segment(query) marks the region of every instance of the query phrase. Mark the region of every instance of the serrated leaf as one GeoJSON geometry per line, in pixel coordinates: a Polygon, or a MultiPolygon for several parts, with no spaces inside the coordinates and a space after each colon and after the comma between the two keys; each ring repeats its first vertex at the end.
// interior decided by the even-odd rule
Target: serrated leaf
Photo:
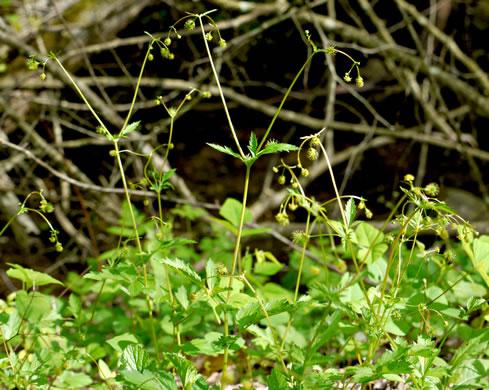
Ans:
{"type": "MultiPolygon", "coordinates": [[[[256,323],[266,317],[259,303],[255,302],[248,305],[239,310],[236,315],[236,322],[239,329],[242,330],[252,324],[256,323]]],[[[286,299],[279,299],[269,302],[265,303],[264,306],[269,316],[272,316],[280,313],[287,312],[292,312],[297,308],[286,299]]]]}
{"type": "Polygon", "coordinates": [[[297,146],[285,143],[277,143],[271,142],[266,145],[258,154],[257,152],[257,157],[259,157],[265,154],[271,154],[281,152],[286,152],[299,150],[297,146]]]}
{"type": "Polygon", "coordinates": [[[165,358],[169,360],[174,366],[182,382],[183,388],[187,388],[188,386],[192,386],[201,376],[194,367],[193,363],[180,354],[167,352],[163,354],[165,358]]]}
{"type": "Polygon", "coordinates": [[[335,313],[328,318],[322,329],[319,330],[318,335],[314,340],[312,344],[310,353],[314,353],[325,344],[327,340],[333,336],[337,331],[339,322],[344,314],[338,309],[335,313]]]}
{"type": "MultiPolygon", "coordinates": [[[[239,226],[241,216],[242,208],[242,203],[234,198],[227,198],[221,208],[219,212],[220,215],[236,227],[239,226]]],[[[244,224],[252,219],[252,215],[250,211],[246,207],[244,218],[244,224]]]]}
{"type": "Polygon", "coordinates": [[[356,215],[356,206],[353,198],[350,198],[347,202],[345,206],[345,213],[346,223],[347,227],[350,227],[352,222],[353,222],[356,215]]]}
{"type": "Polygon", "coordinates": [[[129,124],[122,130],[122,136],[126,136],[133,131],[140,125],[140,121],[136,121],[129,124]]]}
{"type": "Polygon", "coordinates": [[[223,146],[211,143],[207,143],[207,145],[221,152],[232,156],[241,160],[241,156],[237,153],[233,152],[232,149],[226,146],[223,146]]]}
{"type": "Polygon", "coordinates": [[[287,376],[276,368],[274,368],[269,376],[267,380],[267,385],[269,386],[269,390],[281,390],[289,388],[288,384],[288,380],[287,376]]]}
{"type": "Polygon", "coordinates": [[[183,276],[189,279],[200,287],[204,287],[204,284],[201,278],[188,263],[182,260],[177,258],[173,259],[167,258],[159,259],[160,262],[167,265],[174,270],[178,272],[183,276]]]}
{"type": "Polygon", "coordinates": [[[205,270],[206,268],[206,282],[208,287],[210,291],[213,291],[217,283],[218,285],[219,279],[219,274],[217,271],[217,267],[213,260],[210,258],[207,259],[205,270]]]}
{"type": "Polygon", "coordinates": [[[248,149],[254,158],[255,154],[256,156],[256,152],[258,145],[257,138],[254,132],[251,132],[250,139],[248,147],[248,149]]]}
{"type": "Polygon", "coordinates": [[[175,293],[175,297],[180,304],[183,308],[185,311],[189,306],[189,302],[187,294],[187,291],[184,285],[181,285],[175,293]]]}
{"type": "Polygon", "coordinates": [[[139,342],[135,336],[133,334],[129,333],[126,333],[119,335],[112,338],[106,341],[109,345],[117,351],[121,353],[129,346],[132,345],[137,345],[139,342]]]}
{"type": "Polygon", "coordinates": [[[47,274],[27,268],[25,268],[17,264],[6,263],[13,268],[7,270],[6,272],[9,277],[20,280],[25,284],[27,290],[31,288],[33,285],[37,286],[41,286],[51,284],[65,285],[63,283],[54,278],[47,274]]]}
{"type": "Polygon", "coordinates": [[[148,353],[144,350],[142,346],[137,344],[130,344],[125,347],[122,353],[120,360],[120,369],[122,370],[137,371],[142,373],[147,366],[149,357],[148,353]]]}

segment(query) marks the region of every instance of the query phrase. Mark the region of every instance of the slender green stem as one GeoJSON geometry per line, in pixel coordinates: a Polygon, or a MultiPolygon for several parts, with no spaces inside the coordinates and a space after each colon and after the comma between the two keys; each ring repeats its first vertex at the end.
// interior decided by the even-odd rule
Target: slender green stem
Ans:
{"type": "MultiPolygon", "coordinates": [[[[300,283],[301,275],[305,258],[305,254],[309,240],[309,232],[310,218],[311,214],[308,211],[305,230],[306,233],[306,237],[302,246],[301,256],[296,283],[293,303],[295,304],[297,301],[298,294],[300,283]]],[[[291,325],[293,317],[293,314],[290,314],[286,329],[284,334],[281,346],[281,350],[283,349],[286,341],[287,335],[291,325]]]]}
{"type": "Polygon", "coordinates": [[[68,78],[72,84],[74,88],[80,96],[83,101],[97,121],[103,128],[106,128],[105,125],[94,110],[84,95],[69,73],[64,67],[57,57],[53,56],[54,59],[68,78]]]}
{"type": "Polygon", "coordinates": [[[199,15],[199,19],[203,38],[206,49],[210,63],[214,76],[220,95],[231,132],[237,147],[240,155],[243,160],[245,159],[245,155],[241,147],[235,131],[234,126],[231,119],[227,105],[221,86],[219,79],[212,57],[209,46],[206,39],[205,34],[203,23],[201,15],[199,15]]]}
{"type": "Polygon", "coordinates": [[[282,356],[281,350],[281,346],[280,346],[268,313],[261,299],[251,284],[243,274],[240,278],[240,280],[244,281],[247,286],[252,291],[260,306],[265,316],[271,331],[275,346],[277,350],[277,354],[285,373],[288,374],[288,370],[282,356]]]}
{"type": "Polygon", "coordinates": [[[122,135],[124,130],[126,127],[129,121],[132,114],[139,89],[143,73],[149,56],[151,52],[152,46],[154,42],[154,38],[149,45],[142,65],[140,71],[136,86],[130,108],[127,115],[124,123],[120,130],[120,134],[122,135]]]}
{"type": "MultiPolygon", "coordinates": [[[[239,255],[241,242],[241,238],[243,229],[249,186],[250,174],[251,167],[246,166],[246,171],[242,202],[242,206],[235,247],[233,257],[233,261],[231,271],[231,277],[229,281],[229,289],[226,300],[226,305],[228,304],[231,296],[232,286],[239,255]]],[[[222,371],[223,375],[223,379],[221,382],[221,388],[224,389],[225,383],[224,379],[227,368],[227,362],[229,351],[229,347],[227,344],[224,352],[223,367],[222,371]]],[[[229,321],[228,312],[224,312],[224,335],[227,337],[229,334],[229,321]]]]}

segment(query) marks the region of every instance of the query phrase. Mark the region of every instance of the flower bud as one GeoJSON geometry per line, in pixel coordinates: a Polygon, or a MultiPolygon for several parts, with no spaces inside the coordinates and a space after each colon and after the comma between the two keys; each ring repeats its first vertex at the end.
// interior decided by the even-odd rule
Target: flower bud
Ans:
{"type": "Polygon", "coordinates": [[[317,150],[313,148],[309,148],[307,151],[306,156],[308,159],[312,161],[317,159],[319,155],[318,151],[317,150]]]}
{"type": "Polygon", "coordinates": [[[351,82],[352,79],[351,78],[349,74],[350,73],[345,73],[344,80],[344,81],[349,82],[351,82]]]}
{"type": "Polygon", "coordinates": [[[282,185],[285,184],[286,179],[284,175],[282,175],[278,177],[278,183],[282,185]]]}
{"type": "Polygon", "coordinates": [[[168,46],[171,44],[171,40],[168,36],[164,41],[164,44],[168,46]]]}
{"type": "Polygon", "coordinates": [[[224,49],[225,47],[226,49],[227,44],[225,40],[221,38],[219,41],[219,46],[224,49]]]}
{"type": "Polygon", "coordinates": [[[362,88],[364,86],[364,82],[363,78],[359,75],[356,79],[355,81],[356,85],[358,88],[362,88]]]}
{"type": "Polygon", "coordinates": [[[45,80],[46,78],[46,74],[43,72],[40,76],[41,80],[45,80]]]}
{"type": "Polygon", "coordinates": [[[194,29],[195,27],[195,21],[193,20],[187,20],[184,25],[184,27],[185,29],[190,31],[194,29]]]}
{"type": "Polygon", "coordinates": [[[148,61],[153,61],[154,60],[154,56],[151,52],[148,56],[148,61]]]}

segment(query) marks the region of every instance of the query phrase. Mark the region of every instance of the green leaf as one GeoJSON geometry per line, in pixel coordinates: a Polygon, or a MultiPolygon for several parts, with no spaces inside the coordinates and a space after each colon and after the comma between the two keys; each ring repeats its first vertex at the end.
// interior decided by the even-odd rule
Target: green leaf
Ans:
{"type": "Polygon", "coordinates": [[[178,390],[178,387],[174,378],[170,373],[162,371],[154,372],[145,369],[143,372],[132,370],[124,369],[126,370],[121,370],[121,375],[125,382],[133,386],[132,388],[139,390],[178,390]]]}
{"type": "Polygon", "coordinates": [[[266,262],[256,263],[254,269],[255,273],[261,275],[271,276],[276,274],[277,273],[283,268],[283,264],[278,264],[271,262],[266,262]]]}
{"type": "MultiPolygon", "coordinates": [[[[239,225],[242,208],[242,203],[234,198],[227,198],[221,208],[219,214],[237,228],[239,225]]],[[[252,216],[251,212],[247,209],[245,209],[244,222],[245,223],[251,220],[252,216]]]]}
{"type": "Polygon", "coordinates": [[[86,388],[93,382],[91,378],[87,375],[83,373],[74,373],[76,372],[66,370],[58,377],[55,383],[56,388],[63,387],[61,388],[77,389],[86,388]]]}
{"type": "Polygon", "coordinates": [[[289,388],[288,384],[288,380],[287,376],[276,368],[274,368],[269,376],[267,382],[268,387],[269,385],[269,390],[281,390],[289,388]]]}
{"type": "Polygon", "coordinates": [[[323,327],[318,331],[318,335],[313,341],[311,347],[311,353],[315,352],[325,344],[327,340],[331,338],[338,330],[338,325],[344,314],[339,310],[336,311],[329,317],[323,327]]]}
{"type": "Polygon", "coordinates": [[[258,154],[257,152],[257,157],[259,157],[265,154],[271,154],[279,152],[286,152],[299,150],[297,146],[285,143],[283,143],[269,142],[258,154]]]}
{"type": "Polygon", "coordinates": [[[226,146],[223,146],[211,143],[207,143],[209,146],[221,152],[232,156],[241,160],[242,160],[240,154],[233,152],[232,149],[226,146]]]}
{"type": "Polygon", "coordinates": [[[353,367],[349,367],[347,371],[348,372],[353,371],[354,373],[353,377],[353,381],[357,383],[366,383],[378,378],[378,377],[373,368],[365,366],[357,366],[353,367]]]}
{"type": "Polygon", "coordinates": [[[483,236],[474,240],[473,245],[473,256],[474,254],[473,263],[475,268],[481,275],[489,288],[489,278],[488,274],[489,268],[489,236],[483,236]]]}
{"type": "Polygon", "coordinates": [[[183,308],[185,311],[189,306],[189,302],[187,294],[187,291],[184,285],[181,285],[175,293],[175,297],[180,304],[183,308]]]}
{"type": "Polygon", "coordinates": [[[219,274],[217,271],[217,267],[213,260],[209,257],[206,263],[206,282],[208,287],[210,291],[213,291],[215,286],[218,285],[219,281],[219,274]]]}
{"type": "Polygon", "coordinates": [[[28,294],[26,291],[21,290],[16,292],[16,306],[19,315],[28,321],[39,326],[41,321],[52,313],[52,301],[50,296],[42,294],[37,291],[32,292],[28,294]]]}
{"type": "Polygon", "coordinates": [[[1,331],[2,329],[2,334],[4,337],[3,341],[8,341],[12,338],[17,335],[20,329],[22,322],[22,320],[17,313],[18,312],[14,312],[10,314],[10,315],[7,323],[0,326],[1,331]]]}
{"type": "Polygon", "coordinates": [[[137,371],[142,373],[144,369],[148,366],[148,362],[149,356],[147,352],[143,349],[141,345],[135,344],[128,344],[124,349],[121,356],[120,361],[120,370],[131,370],[137,371]]]}
{"type": "Polygon", "coordinates": [[[12,278],[20,280],[24,283],[27,290],[31,288],[33,285],[37,286],[41,286],[50,284],[54,284],[63,285],[63,283],[54,278],[47,274],[27,268],[25,268],[17,264],[6,263],[13,268],[6,271],[7,275],[12,278]]]}
{"type": "Polygon", "coordinates": [[[183,388],[187,388],[188,386],[192,386],[201,376],[197,371],[194,366],[192,362],[186,359],[180,354],[167,352],[162,355],[167,359],[174,365],[177,372],[182,382],[183,388]]]}
{"type": "Polygon", "coordinates": [[[361,222],[355,232],[354,242],[355,242],[361,247],[358,252],[359,259],[364,261],[367,264],[371,264],[377,261],[388,249],[388,245],[383,242],[384,234],[371,225],[365,222],[361,222]]]}
{"type": "MultiPolygon", "coordinates": [[[[137,345],[139,342],[138,340],[133,334],[129,333],[125,333],[120,335],[119,335],[112,338],[106,341],[109,345],[117,351],[121,353],[126,350],[129,346],[133,345],[137,345]]],[[[133,351],[128,349],[126,353],[131,353],[129,352],[133,351]]]]}
{"type": "Polygon", "coordinates": [[[194,283],[201,287],[204,287],[204,284],[201,278],[188,263],[184,261],[177,258],[173,259],[167,258],[162,259],[158,259],[158,261],[169,266],[171,268],[179,273],[183,276],[189,279],[194,283]]]}
{"type": "Polygon", "coordinates": [[[251,132],[250,139],[248,147],[248,149],[252,155],[254,157],[256,154],[257,149],[258,145],[257,138],[254,132],[251,132]]]}
{"type": "Polygon", "coordinates": [[[81,300],[79,298],[75,293],[72,293],[69,297],[69,309],[75,318],[78,318],[81,312],[82,306],[81,300]]]}
{"type": "Polygon", "coordinates": [[[201,354],[213,356],[216,356],[224,352],[224,348],[218,345],[217,343],[222,336],[222,334],[217,332],[208,332],[203,339],[200,338],[194,339],[182,345],[179,350],[189,355],[195,356],[201,354]]]}
{"type": "Polygon", "coordinates": [[[350,198],[347,202],[345,206],[345,213],[346,223],[347,227],[350,227],[352,222],[354,221],[356,214],[356,206],[353,198],[350,198]]]}
{"type": "Polygon", "coordinates": [[[136,121],[138,122],[133,122],[126,126],[122,131],[121,137],[122,136],[126,136],[133,131],[140,125],[140,121],[136,121]]]}
{"type": "MultiPolygon", "coordinates": [[[[259,303],[255,302],[248,305],[239,310],[236,315],[236,322],[239,329],[242,330],[252,324],[256,323],[266,317],[259,303]]],[[[280,313],[287,312],[291,312],[295,310],[296,306],[292,304],[286,299],[280,299],[265,303],[264,306],[269,316],[272,316],[280,313]]]]}

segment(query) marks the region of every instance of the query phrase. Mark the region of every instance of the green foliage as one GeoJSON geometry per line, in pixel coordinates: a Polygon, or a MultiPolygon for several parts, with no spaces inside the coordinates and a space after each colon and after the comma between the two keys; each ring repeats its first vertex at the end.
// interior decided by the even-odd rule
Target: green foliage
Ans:
{"type": "MultiPolygon", "coordinates": [[[[373,381],[383,379],[421,389],[489,388],[489,308],[486,298],[489,285],[489,236],[480,236],[448,206],[435,198],[437,186],[415,187],[413,177],[407,174],[400,190],[404,193],[381,230],[358,218],[372,216],[364,198],[339,196],[329,160],[318,133],[304,137],[299,147],[268,140],[268,135],[293,85],[316,54],[345,54],[353,63],[344,80],[351,81],[351,72],[357,70],[356,85],[363,85],[358,62],[336,48],[318,49],[308,31],[305,36],[314,51],[292,83],[261,141],[251,132],[245,155],[228,117],[235,146],[208,145],[242,161],[246,172],[242,201],[228,197],[218,212],[221,218],[211,217],[206,211],[183,205],[167,213],[162,206],[162,193],[171,189],[175,169],[164,169],[172,143],[174,120],[195,89],[186,94],[179,106],[167,108],[161,96],[154,100],[169,115],[171,128],[161,169],[150,171],[151,151],[140,184],[157,194],[158,214],[151,218],[132,204],[118,142],[138,129],[140,122],[130,122],[132,107],[119,133],[111,134],[75,84],[75,88],[99,123],[98,132],[114,144],[113,154],[126,193],[118,224],[106,230],[119,238],[118,246],[100,254],[100,267],[81,276],[69,274],[65,284],[44,273],[10,263],[7,275],[22,282],[22,288],[0,302],[0,388],[73,389],[83,388],[193,390],[210,389],[209,376],[220,370],[222,388],[231,381],[268,383],[270,390],[346,388],[355,383],[366,387],[373,381]],[[282,162],[274,168],[281,185],[290,185],[276,217],[283,226],[289,223],[289,214],[300,208],[306,219],[303,229],[292,236],[299,249],[284,260],[270,250],[244,247],[241,240],[246,236],[264,233],[269,229],[244,229],[253,217],[246,204],[253,163],[271,153],[298,151],[295,166],[282,162]],[[319,157],[319,149],[329,168],[341,219],[332,220],[325,210],[330,201],[322,202],[306,195],[298,177],[310,174],[300,160],[302,150],[311,161],[319,157]],[[184,218],[189,228],[201,218],[206,224],[205,236],[199,242],[177,237],[171,227],[172,218],[184,218]],[[422,233],[431,233],[435,241],[429,249],[419,238],[422,233]],[[68,295],[56,295],[55,287],[68,286],[68,295]],[[449,240],[448,228],[457,229],[458,240],[449,240]],[[384,231],[390,223],[396,225],[393,232],[384,231]]],[[[209,12],[199,15],[187,14],[173,25],[165,39],[151,37],[144,62],[154,59],[153,47],[157,47],[165,60],[174,58],[171,34],[179,38],[177,24],[190,31],[200,25],[211,68],[219,81],[208,44],[217,36],[221,49],[227,46],[209,12]],[[211,24],[206,32],[203,20],[211,24]]],[[[17,212],[35,212],[47,222],[55,248],[63,250],[57,233],[46,216],[53,208],[39,191],[40,203],[38,209],[27,208],[25,200],[17,212]]],[[[33,55],[26,64],[33,70],[42,65],[33,55]]],[[[53,52],[48,55],[71,78],[53,52]]],[[[228,115],[225,96],[220,95],[228,115]]]]}

